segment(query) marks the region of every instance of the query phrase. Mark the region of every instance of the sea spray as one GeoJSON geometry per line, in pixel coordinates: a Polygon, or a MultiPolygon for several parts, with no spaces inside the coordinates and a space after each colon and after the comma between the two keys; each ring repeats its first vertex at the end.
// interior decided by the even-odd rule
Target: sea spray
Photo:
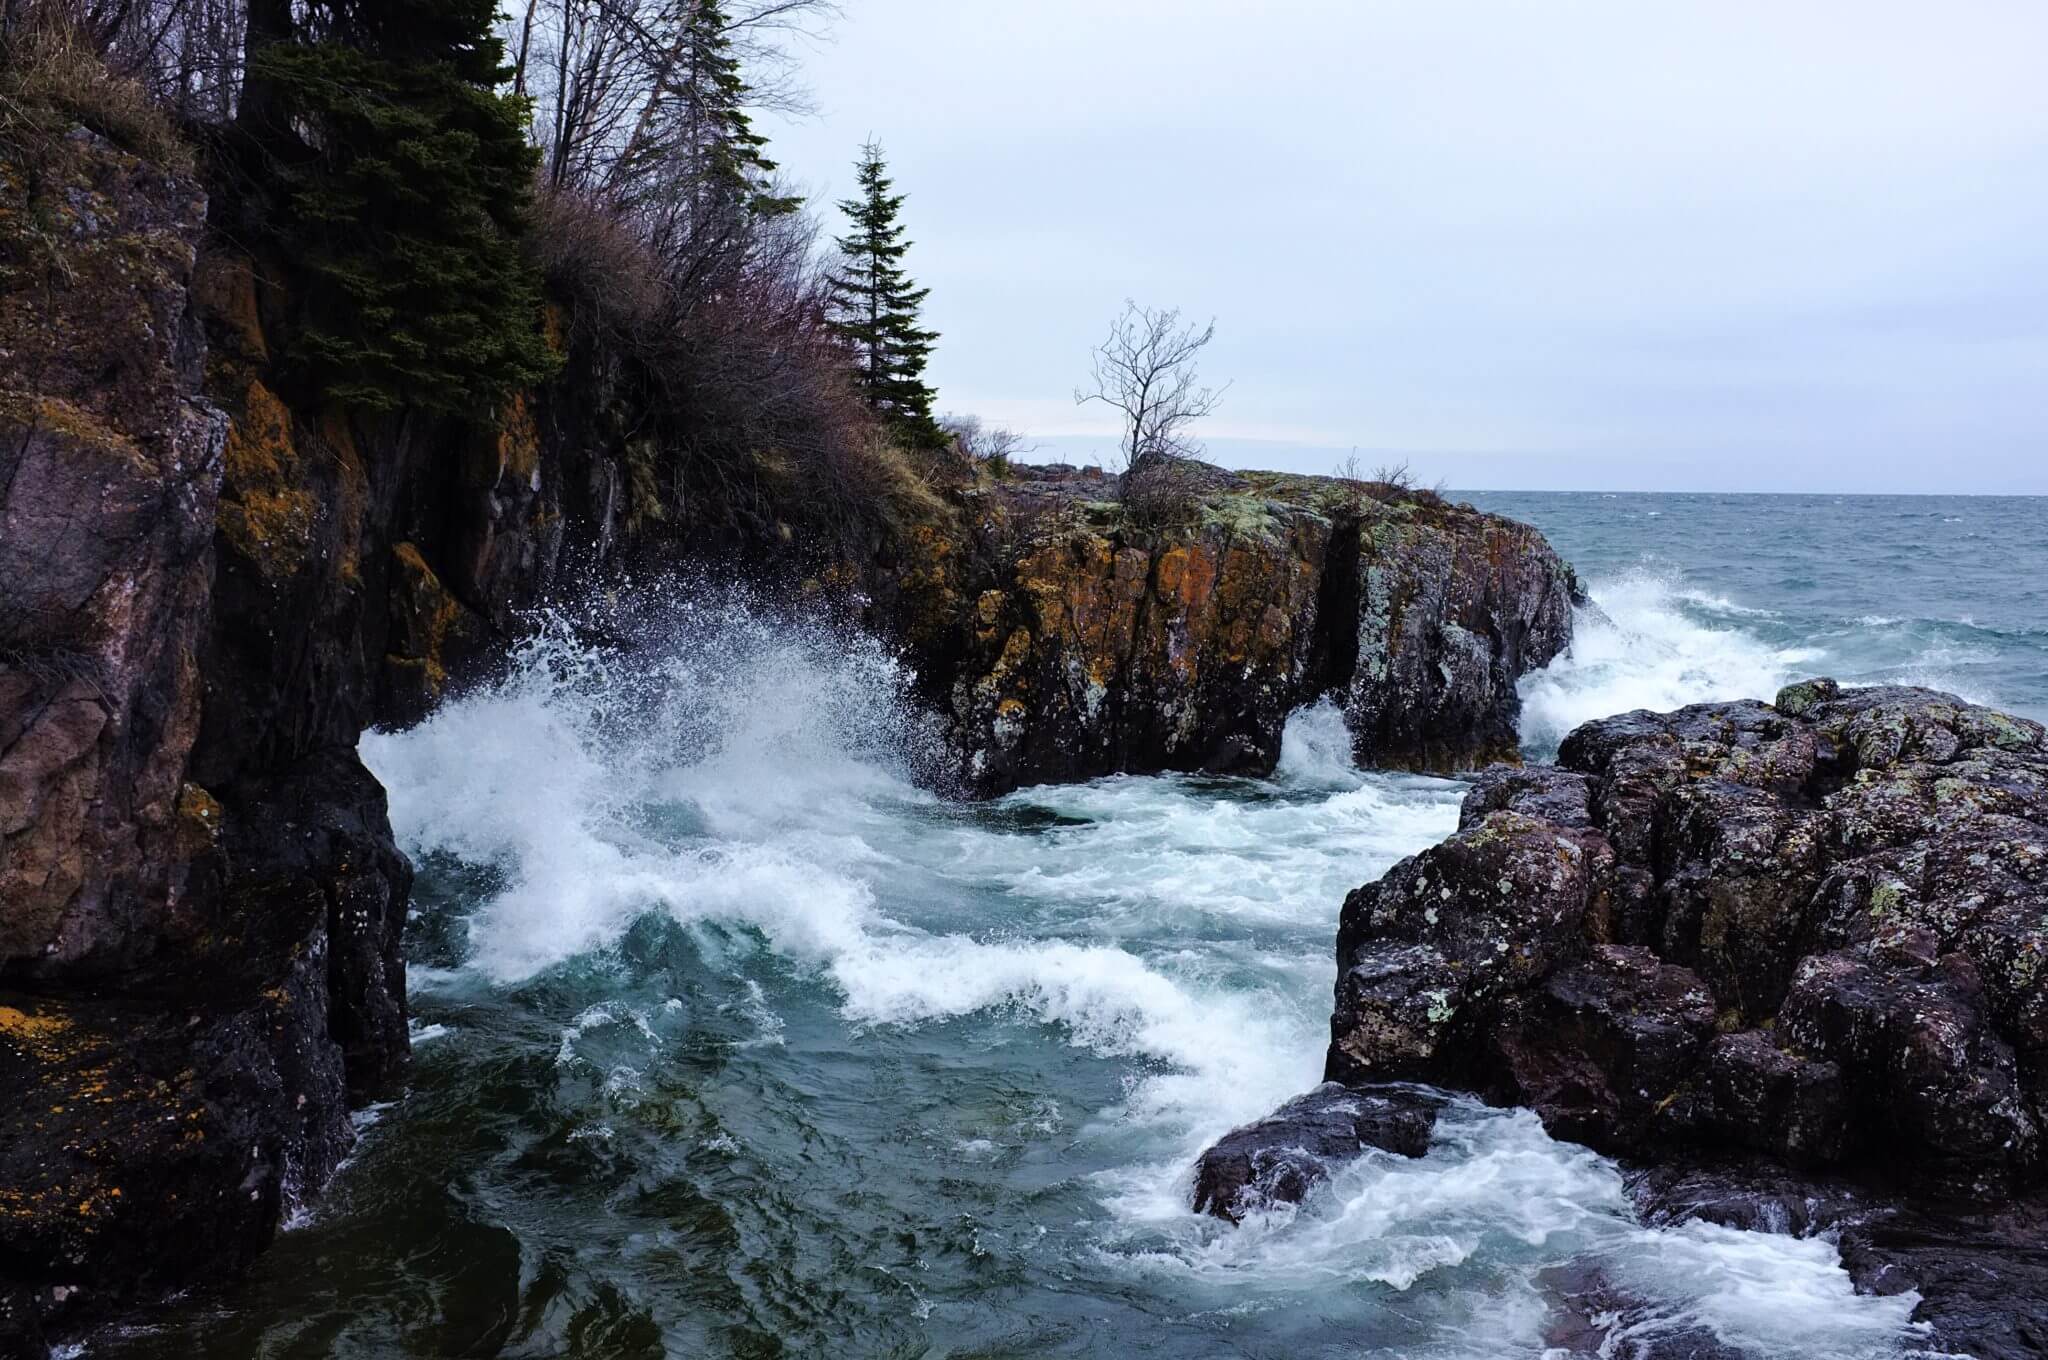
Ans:
{"type": "Polygon", "coordinates": [[[1327,921],[1346,887],[1449,825],[1450,786],[1408,779],[1375,786],[1301,731],[1287,743],[1305,783],[1331,795],[1314,811],[1204,796],[1197,781],[1119,779],[1011,796],[993,810],[1045,810],[1071,824],[1025,839],[962,826],[911,780],[923,724],[907,701],[908,676],[872,641],[761,614],[731,599],[638,618],[636,647],[591,644],[569,626],[551,626],[520,650],[507,674],[404,733],[366,736],[363,755],[391,790],[394,824],[409,853],[491,863],[506,882],[469,920],[469,967],[505,984],[609,945],[646,914],[757,930],[778,954],[829,979],[850,1024],[917,1024],[999,1009],[1034,1019],[1093,1052],[1165,1065],[1130,1088],[1127,1117],[1166,1120],[1184,1134],[1178,1155],[1314,1078],[1324,1006],[1262,995],[1260,982],[1294,996],[1298,967],[1177,951],[1151,961],[1103,939],[1204,924],[1222,932],[1257,914],[1293,925],[1327,921]],[[1035,919],[951,913],[947,901],[962,880],[1047,909],[1035,919]],[[877,884],[929,884],[916,922],[878,902],[877,884]]]}
{"type": "MultiPolygon", "coordinates": [[[[520,1244],[499,1290],[537,1291],[516,1259],[540,1260],[564,1303],[530,1303],[516,1335],[529,1350],[560,1350],[623,1299],[675,1348],[727,1352],[743,1344],[870,1355],[916,1347],[1121,1355],[1142,1335],[1164,1356],[1254,1349],[1438,1357],[1539,1355],[1551,1270],[1591,1261],[1630,1293],[1629,1327],[1725,1330],[1761,1355],[1887,1356],[1912,1339],[1905,1300],[1856,1299],[1826,1244],[1638,1228],[1611,1162],[1548,1138],[1530,1115],[1455,1101],[1427,1158],[1365,1157],[1296,1207],[1230,1228],[1188,1210],[1189,1167],[1202,1145],[1316,1082],[1327,1035],[1335,915],[1346,891],[1453,828],[1460,784],[1356,771],[1337,709],[1323,703],[1292,718],[1272,780],[1114,777],[966,806],[932,795],[917,778],[929,729],[897,660],[873,641],[722,597],[644,609],[629,636],[564,618],[524,648],[506,673],[407,732],[366,737],[363,754],[391,788],[394,825],[422,867],[423,932],[449,931],[456,968],[416,974],[423,1022],[447,1036],[421,1049],[422,1079],[464,1132],[399,1108],[372,1132],[352,1176],[390,1197],[392,1232],[453,1247],[476,1215],[520,1244]],[[465,1186],[456,1218],[420,1217],[420,1178],[465,1186]]],[[[363,1355],[420,1348],[405,1322],[349,1311],[336,1324],[363,1355]]],[[[436,1308],[461,1310],[463,1277],[429,1286],[436,1308]]]]}
{"type": "Polygon", "coordinates": [[[1824,663],[1826,651],[1809,645],[1774,646],[1743,626],[1768,614],[1686,586],[1672,575],[1640,569],[1590,584],[1593,605],[1577,612],[1573,641],[1566,655],[1520,681],[1523,710],[1521,734],[1525,756],[1548,759],[1566,734],[1583,722],[1637,709],[1663,711],[1693,703],[1746,698],[1771,699],[1782,685],[1824,663]]]}

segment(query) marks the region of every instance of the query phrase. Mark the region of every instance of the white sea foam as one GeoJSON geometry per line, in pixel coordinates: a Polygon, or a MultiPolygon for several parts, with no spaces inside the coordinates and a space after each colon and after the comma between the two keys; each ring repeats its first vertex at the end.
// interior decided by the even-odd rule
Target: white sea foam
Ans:
{"type": "Polygon", "coordinates": [[[1787,682],[1813,672],[1827,657],[1816,647],[1775,647],[1738,624],[1717,623],[1711,620],[1766,615],[1686,588],[1667,577],[1647,572],[1635,572],[1591,585],[1594,608],[1579,611],[1572,646],[1565,655],[1521,681],[1523,741],[1532,754],[1548,754],[1571,729],[1586,721],[1638,709],[1667,710],[1694,703],[1743,698],[1770,698],[1787,682]]]}
{"type": "MultiPolygon", "coordinates": [[[[1315,1080],[1329,967],[1325,952],[1272,969],[1234,944],[1144,955],[1115,941],[1207,919],[1234,930],[1257,920],[1329,930],[1344,892],[1452,827],[1457,788],[1434,780],[1370,779],[1354,769],[1335,709],[1303,717],[1289,732],[1286,780],[1318,792],[1307,799],[1240,802],[1169,779],[1120,779],[1022,792],[1011,803],[1048,809],[1074,823],[1043,836],[1001,836],[976,826],[920,821],[936,804],[911,784],[901,747],[915,737],[892,661],[859,641],[731,610],[696,612],[647,656],[599,653],[554,630],[527,647],[505,681],[450,704],[414,730],[366,736],[362,753],[390,790],[393,821],[407,849],[497,865],[508,881],[470,922],[470,968],[497,982],[512,982],[610,943],[643,913],[754,928],[782,955],[829,978],[851,1023],[902,1026],[999,1011],[1058,1028],[1073,1045],[1162,1067],[1133,1085],[1122,1118],[1172,1126],[1177,1157],[1194,1141],[1256,1114],[1315,1080]],[[923,874],[942,900],[948,883],[991,886],[1043,909],[1032,921],[957,919],[903,920],[878,906],[876,885],[923,874]],[[1313,1005],[1302,1004],[1301,965],[1316,975],[1313,1005]]],[[[565,1062],[585,1030],[625,1019],[604,1005],[582,1015],[561,1040],[565,1062]]]]}
{"type": "Polygon", "coordinates": [[[1585,1149],[1552,1141],[1531,1112],[1488,1109],[1461,1098],[1443,1111],[1430,1153],[1419,1160],[1373,1152],[1343,1168],[1303,1203],[1253,1215],[1235,1230],[1166,1215],[1150,1226],[1177,1229],[1171,1246],[1141,1245],[1126,1253],[1135,1269],[1224,1289],[1251,1310],[1292,1307],[1305,1281],[1408,1292],[1434,1276],[1431,1299],[1444,1299],[1445,1278],[1469,1266],[1498,1281],[1502,1269],[1521,1279],[1520,1298],[1474,1289],[1479,1310],[1461,1323],[1455,1311],[1441,1320],[1445,1343],[1428,1353],[1446,1356],[1521,1354],[1546,1310],[1536,1278],[1545,1266],[1574,1266],[1604,1276],[1626,1308],[1614,1319],[1616,1356],[1654,1335],[1703,1331],[1759,1357],[1797,1355],[1834,1360],[1903,1356],[1925,1333],[1909,1321],[1918,1295],[1858,1296],[1830,1242],[1690,1223],[1666,1230],[1636,1225],[1614,1164],[1585,1149]]]}

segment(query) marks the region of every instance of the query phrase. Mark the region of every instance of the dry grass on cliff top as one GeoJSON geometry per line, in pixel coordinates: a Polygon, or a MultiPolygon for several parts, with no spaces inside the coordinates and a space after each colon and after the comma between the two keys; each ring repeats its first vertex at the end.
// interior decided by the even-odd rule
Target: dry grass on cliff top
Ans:
{"type": "Polygon", "coordinates": [[[180,137],[171,117],[152,100],[140,81],[110,72],[95,50],[59,17],[46,13],[33,17],[0,43],[0,144],[12,144],[47,156],[70,128],[79,124],[104,136],[122,148],[175,174],[191,174],[196,163],[193,149],[180,137]]]}

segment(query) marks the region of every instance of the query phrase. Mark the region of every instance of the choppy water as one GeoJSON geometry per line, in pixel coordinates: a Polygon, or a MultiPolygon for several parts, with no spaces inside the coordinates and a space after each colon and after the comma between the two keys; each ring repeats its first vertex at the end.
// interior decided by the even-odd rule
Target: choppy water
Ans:
{"type": "MultiPolygon", "coordinates": [[[[1344,892],[1453,828],[1458,784],[1351,769],[1339,719],[1327,706],[1295,716],[1274,779],[1115,778],[960,807],[912,782],[924,738],[895,664],[878,646],[723,603],[655,603],[638,625],[659,644],[623,657],[545,635],[504,682],[452,704],[417,730],[365,737],[363,755],[391,790],[394,825],[422,869],[411,941],[418,1067],[404,1099],[365,1115],[359,1148],[328,1196],[229,1294],[188,1300],[148,1326],[94,1342],[94,1356],[1540,1357],[1547,1269],[1591,1262],[1642,1301],[1629,1333],[1698,1332],[1763,1356],[1880,1357],[1912,1350],[1911,1297],[1855,1297],[1828,1242],[1632,1223],[1610,1162],[1547,1138],[1529,1115],[1454,1104],[1425,1159],[1369,1155],[1303,1206],[1234,1229],[1187,1212],[1189,1166],[1208,1140],[1315,1083],[1326,1033],[1335,917],[1344,892]]],[[[1991,502],[1974,532],[1940,517],[1864,530],[1753,502],[1696,513],[1675,498],[1475,497],[1540,524],[1583,569],[1604,612],[1584,619],[1575,653],[1525,685],[1532,746],[1595,713],[1770,691],[1798,672],[1929,679],[2038,715],[2048,704],[2040,572],[2020,583],[1988,555],[2048,557],[2040,502],[1991,502]],[[1889,563],[1883,536],[1939,542],[1938,569],[1889,563]]]]}
{"type": "Polygon", "coordinates": [[[1530,493],[1472,493],[1473,504],[1536,524],[1589,583],[1613,625],[1581,620],[1572,658],[1525,684],[1524,739],[1541,750],[1582,721],[1637,707],[1664,709],[1707,698],[1770,697],[1787,680],[1824,672],[1850,683],[1920,683],[2048,721],[2048,497],[1905,497],[1530,493]]]}

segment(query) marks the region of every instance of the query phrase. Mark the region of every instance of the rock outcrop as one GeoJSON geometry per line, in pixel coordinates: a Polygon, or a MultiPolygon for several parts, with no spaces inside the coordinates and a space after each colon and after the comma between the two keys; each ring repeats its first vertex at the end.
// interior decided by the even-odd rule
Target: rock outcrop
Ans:
{"type": "Polygon", "coordinates": [[[1454,771],[1517,755],[1518,679],[1567,647],[1579,588],[1570,570],[1531,527],[1433,497],[1330,479],[1209,470],[1172,523],[1134,523],[1116,499],[1115,479],[1058,468],[1019,468],[1012,480],[966,491],[966,547],[939,541],[906,565],[899,609],[935,704],[949,719],[966,786],[978,793],[1117,772],[1269,773],[1289,711],[1327,694],[1340,699],[1361,763],[1382,767],[1454,771]]]}
{"type": "Polygon", "coordinates": [[[353,1049],[328,1038],[373,1013],[405,1043],[396,935],[411,871],[390,847],[381,793],[344,746],[332,771],[359,815],[354,839],[323,824],[329,848],[308,840],[325,807],[286,812],[231,762],[198,775],[213,698],[206,662],[221,488],[235,445],[227,414],[204,397],[203,344],[191,289],[205,200],[196,187],[81,130],[54,143],[17,149],[4,167],[20,208],[2,222],[9,283],[0,310],[0,838],[0,1305],[0,1340],[28,1346],[44,1327],[245,1259],[268,1240],[286,1203],[327,1176],[348,1143],[347,1092],[360,1073],[353,1049]]]}
{"type": "MultiPolygon", "coordinates": [[[[1641,1163],[1692,1165],[1735,1157],[1843,1180],[1898,1205],[2039,1203],[2048,1087],[2048,749],[2041,726],[1920,688],[1843,689],[1818,679],[1785,689],[1776,699],[1636,713],[1583,725],[1564,741],[1556,768],[1487,771],[1466,799],[1458,833],[1349,895],[1342,911],[1328,1076],[1346,1083],[1421,1080],[1533,1108],[1553,1132],[1641,1163]]],[[[1924,1258],[1915,1267],[1929,1301],[1923,1315],[1964,1327],[1941,1300],[1941,1274],[1924,1258]]],[[[1905,1266],[1908,1256],[1872,1246],[1872,1260],[1905,1266]]]]}

